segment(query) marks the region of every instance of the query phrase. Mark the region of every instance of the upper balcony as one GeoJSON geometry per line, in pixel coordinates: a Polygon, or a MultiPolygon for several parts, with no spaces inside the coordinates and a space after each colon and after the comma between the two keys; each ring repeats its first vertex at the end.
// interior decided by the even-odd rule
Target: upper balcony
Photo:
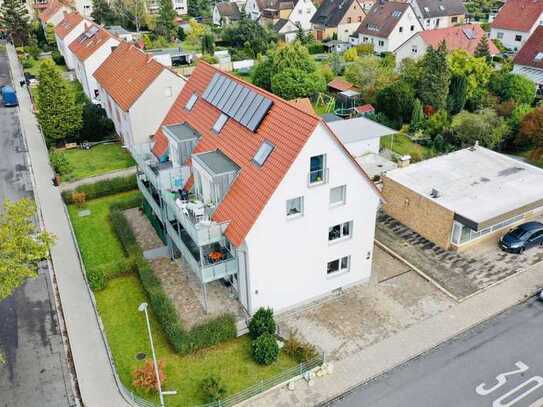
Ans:
{"type": "Polygon", "coordinates": [[[185,167],[175,166],[171,160],[162,162],[157,159],[151,151],[151,143],[141,144],[136,146],[136,151],[134,155],[140,171],[145,176],[146,180],[153,184],[157,191],[173,191],[182,189],[186,180],[188,179],[191,170],[185,167]]]}

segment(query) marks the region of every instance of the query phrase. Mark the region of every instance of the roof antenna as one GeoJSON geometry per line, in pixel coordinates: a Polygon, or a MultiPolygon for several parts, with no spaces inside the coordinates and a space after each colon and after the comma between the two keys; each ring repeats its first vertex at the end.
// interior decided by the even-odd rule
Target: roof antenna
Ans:
{"type": "Polygon", "coordinates": [[[475,151],[479,146],[479,142],[480,141],[476,140],[474,145],[470,148],[470,151],[475,151]]]}

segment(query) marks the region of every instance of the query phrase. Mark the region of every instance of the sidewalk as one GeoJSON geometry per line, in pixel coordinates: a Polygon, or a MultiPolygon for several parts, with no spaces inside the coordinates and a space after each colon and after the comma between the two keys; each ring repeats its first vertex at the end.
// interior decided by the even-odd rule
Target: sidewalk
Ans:
{"type": "Polygon", "coordinates": [[[23,76],[13,46],[8,45],[7,50],[14,82],[20,105],[20,116],[22,132],[27,141],[36,187],[35,192],[38,209],[42,215],[46,230],[54,234],[57,240],[51,251],[53,267],[65,321],[78,383],[83,404],[87,407],[117,407],[130,406],[119,392],[93,305],[91,295],[86,285],[69,225],[59,191],[52,183],[53,173],[50,167],[47,150],[32,109],[29,95],[26,89],[20,87],[19,82],[23,76]]]}
{"type": "Polygon", "coordinates": [[[92,184],[104,180],[108,180],[119,177],[124,177],[132,175],[135,175],[137,171],[137,166],[127,168],[91,177],[85,178],[80,180],[67,183],[62,183],[60,187],[61,191],[69,191],[74,189],[81,185],[92,184]]]}
{"type": "Polygon", "coordinates": [[[319,378],[315,378],[312,386],[308,386],[304,380],[296,381],[294,391],[287,390],[286,386],[282,386],[244,404],[248,406],[269,407],[312,406],[323,403],[421,354],[429,351],[441,343],[531,297],[543,284],[543,265],[539,264],[524,272],[520,273],[440,314],[416,324],[377,344],[364,349],[352,357],[335,363],[333,374],[319,378]]]}

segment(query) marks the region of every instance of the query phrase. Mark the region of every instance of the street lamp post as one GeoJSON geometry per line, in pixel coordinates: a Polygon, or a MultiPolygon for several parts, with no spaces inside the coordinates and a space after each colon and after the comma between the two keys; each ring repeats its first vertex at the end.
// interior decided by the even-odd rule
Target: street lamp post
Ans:
{"type": "Polygon", "coordinates": [[[164,395],[174,395],[178,393],[175,391],[162,391],[160,376],[156,355],[152,336],[151,331],[149,318],[147,310],[148,304],[144,302],[139,305],[138,309],[140,312],[144,312],[146,320],[147,330],[152,352],[152,355],[155,373],[157,381],[159,397],[160,401],[160,406],[163,407],[165,406],[164,401],[164,395]]]}

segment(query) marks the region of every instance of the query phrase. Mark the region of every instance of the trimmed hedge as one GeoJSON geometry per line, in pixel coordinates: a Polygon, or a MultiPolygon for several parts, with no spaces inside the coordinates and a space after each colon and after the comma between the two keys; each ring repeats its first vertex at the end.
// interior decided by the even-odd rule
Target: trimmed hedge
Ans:
{"type": "Polygon", "coordinates": [[[111,179],[99,181],[95,183],[81,185],[73,190],[62,191],[62,196],[66,204],[73,204],[71,196],[73,192],[82,192],[86,194],[87,201],[88,200],[94,199],[118,193],[125,192],[137,189],[137,183],[135,175],[123,177],[116,177],[111,179]]]}
{"type": "Polygon", "coordinates": [[[215,345],[219,343],[236,337],[237,332],[234,317],[228,314],[223,315],[194,327],[189,332],[183,329],[174,305],[163,289],[151,266],[143,257],[143,253],[127,220],[120,208],[111,211],[110,218],[114,229],[128,257],[134,259],[135,268],[137,272],[152,309],[164,332],[175,352],[185,354],[215,345]]]}

